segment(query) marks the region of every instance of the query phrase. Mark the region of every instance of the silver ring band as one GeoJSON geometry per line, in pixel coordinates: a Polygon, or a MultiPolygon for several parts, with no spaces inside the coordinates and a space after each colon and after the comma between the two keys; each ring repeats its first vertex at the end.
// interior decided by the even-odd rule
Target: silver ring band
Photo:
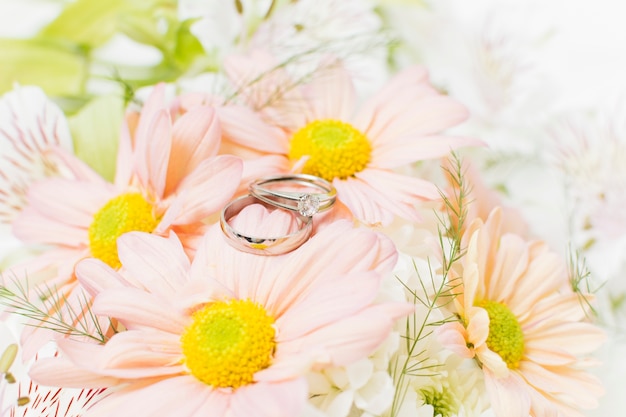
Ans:
{"type": "Polygon", "coordinates": [[[276,209],[276,205],[263,201],[252,195],[247,195],[235,199],[230,202],[223,208],[220,218],[220,226],[227,239],[227,242],[236,249],[249,253],[265,255],[278,255],[287,253],[299,247],[311,236],[312,228],[312,217],[302,216],[298,213],[293,213],[299,226],[298,230],[288,235],[275,237],[264,237],[248,236],[235,230],[228,222],[231,218],[240,213],[245,207],[255,203],[261,204],[267,208],[276,209]]]}
{"type": "Polygon", "coordinates": [[[332,207],[336,200],[336,189],[330,182],[322,178],[316,176],[305,174],[286,174],[260,178],[249,184],[249,190],[250,194],[263,201],[274,206],[299,213],[301,216],[310,217],[319,212],[325,211],[332,207]],[[292,186],[293,184],[311,188],[315,188],[317,192],[289,191],[267,186],[274,184],[292,186]]]}

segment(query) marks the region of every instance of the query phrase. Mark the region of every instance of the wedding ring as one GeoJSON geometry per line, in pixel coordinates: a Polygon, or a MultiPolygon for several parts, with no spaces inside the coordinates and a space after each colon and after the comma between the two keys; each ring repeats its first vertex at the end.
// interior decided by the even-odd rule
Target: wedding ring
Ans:
{"type": "Polygon", "coordinates": [[[267,203],[277,207],[296,212],[302,216],[310,217],[320,212],[327,210],[332,207],[336,200],[336,189],[331,183],[322,178],[316,176],[305,174],[286,174],[260,178],[249,184],[248,188],[251,195],[267,203]],[[308,192],[282,189],[294,185],[299,185],[319,192],[308,192]]]}
{"type": "Polygon", "coordinates": [[[236,249],[249,253],[265,255],[278,255],[290,252],[303,244],[311,236],[312,228],[312,218],[307,216],[303,216],[298,213],[293,213],[299,226],[298,230],[288,235],[273,237],[264,237],[250,236],[237,231],[229,224],[229,220],[236,215],[247,206],[256,203],[261,204],[269,209],[276,209],[275,205],[259,199],[252,195],[247,195],[235,199],[225,206],[221,213],[220,222],[221,228],[227,239],[227,242],[236,249]]]}

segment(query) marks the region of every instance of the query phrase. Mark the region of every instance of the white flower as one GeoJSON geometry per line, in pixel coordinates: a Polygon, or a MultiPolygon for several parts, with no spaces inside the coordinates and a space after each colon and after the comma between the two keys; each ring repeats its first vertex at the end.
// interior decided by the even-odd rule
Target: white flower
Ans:
{"type": "Polygon", "coordinates": [[[59,147],[68,151],[72,151],[72,143],[68,125],[60,108],[50,101],[38,86],[17,87],[4,95],[0,101],[0,223],[10,223],[14,217],[24,206],[28,188],[33,182],[45,177],[64,174],[64,163],[50,154],[51,147],[59,147]]]}

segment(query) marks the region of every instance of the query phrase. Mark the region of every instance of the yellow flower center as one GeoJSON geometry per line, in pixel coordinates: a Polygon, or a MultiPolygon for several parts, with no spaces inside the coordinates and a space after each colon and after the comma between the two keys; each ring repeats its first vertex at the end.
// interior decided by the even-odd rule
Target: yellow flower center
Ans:
{"type": "Polygon", "coordinates": [[[489,329],[489,334],[486,343],[490,350],[498,354],[506,363],[510,369],[515,369],[519,366],[519,362],[522,358],[524,350],[524,337],[522,329],[515,315],[510,311],[508,307],[501,303],[486,300],[476,304],[480,307],[484,308],[487,312],[490,320],[489,329]]]}
{"type": "Polygon", "coordinates": [[[118,196],[108,201],[96,214],[93,221],[88,230],[90,248],[92,256],[101,260],[114,268],[119,268],[121,264],[118,257],[117,244],[117,238],[126,232],[135,231],[152,232],[157,226],[159,221],[154,215],[152,205],[146,201],[140,193],[126,193],[118,196]]]}
{"type": "Polygon", "coordinates": [[[335,178],[345,179],[363,170],[370,161],[372,148],[370,143],[366,136],[349,124],[336,120],[330,119],[326,120],[317,120],[309,123],[295,133],[290,143],[289,158],[294,162],[305,156],[309,157],[303,168],[303,173],[319,176],[329,181],[335,178]]]}
{"type": "Polygon", "coordinates": [[[193,314],[193,321],[185,330],[181,337],[181,342],[184,361],[191,374],[201,381],[213,387],[230,387],[235,388],[252,383],[254,374],[270,365],[275,346],[275,331],[273,326],[274,320],[263,307],[249,300],[232,300],[227,302],[222,301],[209,304],[193,314]]]}

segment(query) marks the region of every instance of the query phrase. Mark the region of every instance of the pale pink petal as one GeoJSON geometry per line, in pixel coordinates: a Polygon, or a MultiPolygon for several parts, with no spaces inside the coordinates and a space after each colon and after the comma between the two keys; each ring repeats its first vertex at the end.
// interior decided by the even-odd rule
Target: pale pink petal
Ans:
{"type": "MultiPolygon", "coordinates": [[[[274,280],[260,279],[257,292],[258,300],[264,304],[277,318],[281,315],[312,290],[318,286],[328,285],[326,281],[320,281],[320,277],[329,276],[336,276],[350,272],[371,270],[377,265],[381,258],[381,249],[395,253],[395,248],[386,245],[380,246],[379,236],[365,229],[356,229],[348,222],[342,220],[322,230],[304,246],[291,253],[285,260],[285,264],[278,270],[272,274],[274,280]],[[350,252],[345,251],[346,246],[350,248],[350,252]],[[337,257],[337,253],[343,253],[341,257],[337,257]]],[[[391,254],[382,254],[382,258],[386,259],[391,254]]]]}
{"type": "Polygon", "coordinates": [[[324,347],[327,352],[327,365],[344,366],[369,355],[386,339],[392,328],[395,320],[414,312],[414,304],[380,304],[369,307],[357,315],[351,316],[330,324],[292,341],[282,343],[279,348],[285,352],[294,353],[306,351],[308,347],[324,347]]]}
{"type": "Polygon", "coordinates": [[[232,197],[240,183],[243,164],[239,158],[225,155],[204,160],[197,168],[180,183],[179,190],[172,205],[177,207],[176,214],[174,218],[166,212],[161,222],[157,228],[157,232],[162,230],[170,222],[175,225],[188,224],[201,221],[207,217],[221,210],[232,197]]]}
{"type": "Polygon", "coordinates": [[[493,272],[486,278],[487,292],[484,296],[493,301],[508,303],[519,289],[519,282],[526,270],[529,260],[529,256],[526,244],[521,237],[512,234],[508,234],[501,237],[499,247],[498,255],[495,260],[493,272]]]}
{"type": "Polygon", "coordinates": [[[490,323],[487,311],[482,308],[472,308],[467,314],[468,325],[467,323],[468,342],[477,347],[483,345],[486,341],[489,335],[490,328],[489,325],[490,323]]]}
{"type": "MultiPolygon", "coordinates": [[[[525,345],[530,355],[539,355],[541,352],[552,355],[563,356],[563,360],[571,359],[577,355],[583,355],[592,352],[600,347],[606,340],[606,334],[603,330],[592,324],[583,322],[553,322],[548,325],[525,331],[525,345]]],[[[550,364],[535,358],[534,361],[539,363],[550,364]]]]}
{"type": "Polygon", "coordinates": [[[337,62],[333,62],[328,59],[320,65],[329,65],[329,70],[323,71],[313,78],[312,82],[304,86],[302,89],[309,102],[310,107],[310,111],[307,115],[308,121],[333,119],[336,120],[350,120],[355,109],[356,93],[351,77],[346,69],[337,62]]]}
{"type": "Polygon", "coordinates": [[[150,292],[167,296],[180,287],[186,282],[188,272],[190,268],[190,262],[179,240],[172,232],[168,238],[141,232],[129,232],[118,238],[118,252],[120,261],[127,273],[150,292]]]}
{"type": "Polygon", "coordinates": [[[454,352],[458,355],[465,358],[473,358],[475,353],[467,347],[467,342],[465,338],[466,331],[461,322],[449,322],[435,328],[435,332],[438,341],[446,348],[454,352]]]}
{"type": "Polygon", "coordinates": [[[15,236],[24,242],[29,243],[45,243],[57,245],[64,245],[80,249],[86,248],[88,244],[88,234],[86,228],[74,226],[58,222],[44,216],[38,211],[31,207],[25,207],[13,221],[12,229],[15,236]]]}
{"type": "Polygon", "coordinates": [[[116,386],[122,382],[119,378],[106,376],[101,375],[78,367],[67,358],[57,357],[53,358],[40,358],[34,362],[29,371],[29,375],[32,380],[42,385],[75,388],[99,388],[116,386]]]}
{"type": "MultiPolygon", "coordinates": [[[[169,375],[182,372],[183,368],[181,364],[183,357],[180,344],[180,334],[174,334],[160,331],[148,330],[128,330],[114,335],[104,346],[97,359],[99,371],[105,374],[131,379],[164,375],[169,375]]],[[[69,354],[64,347],[65,352],[69,354]]]]}
{"type": "Polygon", "coordinates": [[[112,198],[117,194],[111,185],[100,187],[91,182],[60,179],[55,178],[38,182],[30,187],[28,196],[30,206],[35,208],[46,217],[54,221],[80,227],[87,229],[94,220],[94,215],[112,198]]]}
{"type": "Polygon", "coordinates": [[[494,352],[489,349],[486,344],[485,344],[475,349],[478,358],[482,364],[483,370],[488,371],[496,377],[500,378],[504,378],[511,373],[507,365],[504,361],[501,356],[494,352]]]}
{"type": "Polygon", "coordinates": [[[249,183],[261,177],[288,172],[290,168],[290,162],[284,155],[264,155],[248,159],[244,159],[243,169],[240,188],[238,189],[237,194],[242,194],[246,192],[249,183]]]}
{"type": "MultiPolygon", "coordinates": [[[[145,152],[150,145],[152,139],[149,134],[149,131],[157,114],[166,109],[165,100],[165,83],[158,83],[153,89],[148,98],[143,105],[136,128],[133,133],[134,140],[133,143],[133,148],[135,152],[135,157],[139,157],[139,155],[145,155],[145,152]]],[[[142,164],[139,160],[137,166],[142,164]]],[[[130,119],[126,121],[129,124],[130,119]]]]}
{"type": "Polygon", "coordinates": [[[417,212],[416,207],[425,200],[435,200],[440,198],[440,194],[435,185],[430,182],[417,178],[399,174],[389,171],[370,168],[356,174],[356,178],[367,184],[370,190],[384,190],[384,195],[380,195],[368,191],[380,206],[392,213],[413,221],[420,221],[421,219],[417,212]]]}
{"type": "Polygon", "coordinates": [[[507,377],[499,378],[495,376],[488,370],[484,370],[486,388],[490,398],[492,407],[496,416],[519,417],[528,417],[531,403],[530,398],[524,385],[524,381],[512,371],[507,377]]]}
{"type": "Polygon", "coordinates": [[[195,256],[190,275],[191,279],[196,281],[203,280],[209,284],[212,292],[212,296],[218,299],[223,298],[232,298],[241,299],[250,298],[254,299],[255,289],[249,284],[254,280],[275,276],[276,272],[270,270],[270,267],[277,268],[276,264],[272,264],[273,257],[261,256],[245,253],[231,247],[228,243],[219,225],[215,224],[206,234],[195,256]]]}
{"type": "Polygon", "coordinates": [[[118,147],[114,183],[119,187],[126,187],[131,181],[133,173],[134,156],[133,155],[133,141],[132,134],[128,125],[129,121],[127,116],[122,124],[120,138],[118,142],[118,147]]]}
{"type": "Polygon", "coordinates": [[[308,387],[305,378],[299,378],[294,380],[268,383],[260,382],[241,387],[236,391],[232,397],[231,409],[232,417],[290,417],[299,415],[307,401],[308,387]]]}
{"type": "Polygon", "coordinates": [[[316,363],[327,361],[328,355],[324,347],[309,347],[304,351],[300,352],[286,351],[283,352],[282,346],[278,346],[277,350],[275,351],[271,366],[255,373],[254,377],[255,381],[266,382],[271,382],[288,380],[300,377],[308,373],[315,368],[316,363]]]}
{"type": "Polygon", "coordinates": [[[288,150],[288,139],[285,133],[277,127],[268,124],[264,122],[259,114],[247,108],[240,106],[227,106],[218,108],[218,112],[222,128],[223,135],[226,139],[242,145],[268,153],[281,154],[286,154],[288,150]]]}
{"type": "Polygon", "coordinates": [[[388,225],[393,219],[393,213],[382,208],[378,202],[385,201],[385,195],[380,191],[373,188],[359,178],[348,178],[345,180],[334,179],[333,184],[337,191],[338,198],[351,212],[353,216],[368,225],[388,225]]]}
{"type": "Polygon", "coordinates": [[[122,288],[112,288],[105,290],[96,296],[92,308],[93,312],[99,315],[117,318],[128,329],[147,329],[152,328],[175,334],[180,334],[190,320],[171,306],[168,299],[154,295],[138,289],[120,287],[122,288]]]}
{"type": "Polygon", "coordinates": [[[524,329],[525,333],[530,332],[537,327],[542,327],[546,322],[551,323],[565,321],[582,321],[586,316],[586,312],[581,303],[581,295],[572,291],[570,294],[559,294],[554,296],[559,298],[547,297],[537,302],[533,307],[532,315],[525,320],[520,320],[520,323],[524,329]]]}
{"type": "Polygon", "coordinates": [[[333,291],[330,293],[323,287],[316,290],[312,290],[296,303],[275,321],[279,331],[276,339],[278,343],[288,340],[292,340],[318,328],[343,318],[354,314],[373,302],[377,296],[382,276],[374,272],[359,272],[342,276],[328,275],[319,278],[328,282],[332,282],[333,291]],[[358,288],[353,287],[355,281],[359,281],[358,288]]]}
{"type": "Polygon", "coordinates": [[[190,110],[175,121],[172,132],[172,146],[168,166],[165,195],[171,194],[178,186],[181,180],[195,169],[204,160],[216,155],[221,141],[221,130],[214,108],[203,106],[190,110]]]}
{"type": "Polygon", "coordinates": [[[76,264],[75,271],[76,276],[82,286],[91,296],[95,296],[102,291],[109,288],[121,287],[127,283],[115,270],[105,263],[95,258],[88,258],[82,260],[76,264]]]}
{"type": "Polygon", "coordinates": [[[137,148],[135,152],[135,159],[138,165],[136,167],[141,183],[150,190],[159,198],[163,198],[164,196],[167,177],[168,165],[172,145],[171,122],[170,114],[166,109],[158,112],[148,130],[148,141],[145,148],[137,148]]]}
{"type": "Polygon", "coordinates": [[[52,146],[47,151],[47,155],[52,159],[56,161],[69,170],[77,180],[88,181],[96,184],[99,186],[107,186],[108,184],[104,179],[89,166],[69,151],[59,146],[52,146]]]}
{"type": "Polygon", "coordinates": [[[417,161],[438,158],[449,155],[451,151],[461,147],[470,146],[484,146],[483,142],[477,139],[452,136],[430,135],[426,136],[412,135],[408,135],[399,137],[390,142],[379,145],[373,147],[372,154],[371,165],[382,168],[391,169],[405,165],[417,161]]]}
{"type": "Polygon", "coordinates": [[[190,376],[179,376],[156,381],[151,384],[134,384],[113,393],[90,409],[87,415],[91,417],[112,417],[165,416],[188,417],[227,417],[230,399],[230,395],[220,393],[190,376]]]}
{"type": "Polygon", "coordinates": [[[546,393],[564,395],[576,399],[579,408],[592,408],[597,406],[597,398],[605,393],[601,383],[597,377],[583,371],[564,367],[544,367],[529,361],[521,361],[519,370],[527,381],[534,387],[546,393]]]}
{"type": "Polygon", "coordinates": [[[565,263],[561,257],[555,253],[546,253],[541,256],[533,256],[533,260],[529,265],[523,280],[518,281],[516,290],[509,301],[509,307],[516,316],[523,320],[526,315],[532,310],[532,306],[542,299],[545,298],[559,290],[567,281],[567,275],[565,263]]]}
{"type": "MultiPolygon", "coordinates": [[[[375,147],[387,145],[397,142],[404,142],[403,138],[426,136],[434,135],[467,119],[468,111],[463,105],[448,96],[432,96],[424,97],[417,91],[411,91],[409,85],[406,91],[400,93],[397,98],[387,103],[382,115],[376,114],[374,121],[368,130],[364,132],[375,147]]],[[[447,139],[452,145],[452,138],[447,139]]],[[[438,141],[443,139],[434,139],[438,141]]]]}

